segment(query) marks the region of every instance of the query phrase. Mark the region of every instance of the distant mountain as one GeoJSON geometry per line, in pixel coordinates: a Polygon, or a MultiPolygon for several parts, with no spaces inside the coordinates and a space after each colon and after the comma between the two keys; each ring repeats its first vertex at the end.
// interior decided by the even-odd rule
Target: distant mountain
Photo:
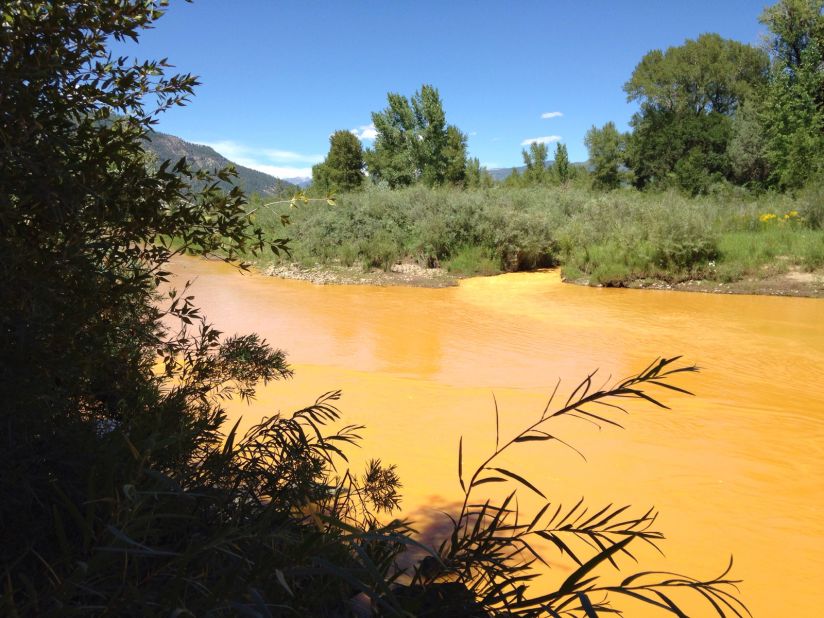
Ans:
{"type": "Polygon", "coordinates": [[[189,143],[175,136],[153,131],[148,139],[148,150],[152,151],[160,160],[170,160],[173,164],[185,156],[188,163],[195,169],[214,171],[228,165],[235,165],[238,175],[235,181],[248,195],[255,193],[276,196],[294,193],[298,188],[296,184],[234,163],[221,155],[212,148],[207,146],[189,143]]]}
{"type": "MultiPolygon", "coordinates": [[[[514,168],[520,175],[526,170],[526,166],[519,166],[517,167],[488,169],[487,171],[495,181],[502,181],[512,174],[514,168]]],[[[589,161],[581,162],[571,163],[572,166],[589,169],[589,161]]],[[[547,162],[547,167],[551,167],[554,163],[554,161],[547,162]]]]}
{"type": "Polygon", "coordinates": [[[526,166],[518,166],[520,167],[501,168],[487,169],[488,172],[492,177],[495,181],[501,181],[505,179],[512,174],[513,169],[517,170],[520,175],[526,168],[526,166]]]}
{"type": "Polygon", "coordinates": [[[312,181],[312,177],[291,177],[289,178],[283,178],[284,181],[295,185],[299,187],[304,188],[308,187],[312,181]]]}

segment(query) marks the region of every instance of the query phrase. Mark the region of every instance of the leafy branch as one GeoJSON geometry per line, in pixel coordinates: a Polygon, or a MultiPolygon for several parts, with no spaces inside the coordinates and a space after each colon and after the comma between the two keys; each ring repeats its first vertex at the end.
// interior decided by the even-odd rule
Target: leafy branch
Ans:
{"type": "Polygon", "coordinates": [[[676,375],[699,371],[694,365],[678,365],[679,357],[658,359],[642,371],[611,386],[595,386],[596,371],[588,375],[575,387],[560,407],[552,409],[560,387],[559,381],[539,417],[508,440],[502,440],[497,402],[495,406],[495,449],[467,476],[465,472],[462,436],[458,446],[458,478],[464,497],[457,515],[449,515],[452,533],[414,570],[413,585],[422,589],[457,584],[470,593],[489,615],[500,614],[523,616],[596,616],[606,613],[622,613],[610,600],[624,595],[679,617],[686,615],[671,594],[689,590],[704,599],[720,617],[750,614],[735,594],[737,581],[728,577],[732,563],[719,577],[703,580],[670,573],[647,571],[628,576],[617,584],[605,583],[599,569],[608,564],[617,569],[622,556],[635,560],[636,540],[656,549],[664,534],[652,528],[658,515],[652,508],[639,515],[630,515],[628,506],[608,505],[597,510],[586,507],[582,498],[571,508],[551,503],[539,487],[517,472],[499,465],[497,460],[518,445],[533,442],[557,442],[583,456],[578,450],[548,430],[558,417],[569,417],[603,426],[622,427],[615,415],[626,414],[625,400],[644,401],[664,409],[668,407],[649,391],[653,388],[692,394],[670,382],[676,375]],[[553,593],[530,597],[527,585],[537,577],[536,565],[551,566],[534,543],[542,540],[578,565],[553,593]],[[545,502],[532,517],[524,521],[515,496],[520,486],[541,497],[545,502]],[[475,497],[483,486],[490,484],[516,486],[500,503],[475,497]]]}

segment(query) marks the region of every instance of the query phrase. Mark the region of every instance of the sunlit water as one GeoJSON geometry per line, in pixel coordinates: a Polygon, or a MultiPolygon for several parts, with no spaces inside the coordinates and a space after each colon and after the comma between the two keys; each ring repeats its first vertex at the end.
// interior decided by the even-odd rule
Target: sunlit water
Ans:
{"type": "MultiPolygon", "coordinates": [[[[564,447],[529,444],[506,462],[541,488],[552,500],[572,504],[582,496],[595,508],[611,503],[634,505],[638,515],[652,505],[661,512],[656,527],[665,533],[664,557],[642,551],[640,565],[622,562],[626,573],[647,568],[668,569],[706,578],[720,573],[734,554],[734,576],[743,579],[741,595],[756,618],[824,616],[824,319],[824,300],[582,288],[561,283],[557,272],[533,273],[465,280],[457,288],[433,289],[321,286],[242,273],[219,262],[181,258],[172,265],[180,280],[194,279],[192,290],[208,319],[227,334],[257,332],[288,352],[296,378],[264,388],[252,407],[233,407],[247,427],[267,415],[304,406],[326,391],[342,388],[345,421],[365,424],[363,448],[352,453],[353,466],[373,456],[397,464],[403,482],[404,512],[420,517],[427,507],[446,507],[461,496],[456,474],[458,437],[463,434],[466,468],[494,447],[494,395],[501,413],[502,435],[510,435],[540,413],[559,376],[565,392],[591,370],[598,368],[603,380],[635,374],[658,356],[682,355],[703,370],[675,382],[696,392],[696,398],[660,391],[672,412],[634,404],[620,429],[565,422],[554,428],[586,455],[586,461],[564,447]]],[[[561,559],[543,581],[548,587],[569,573],[570,564],[561,559]]],[[[658,615],[627,605],[631,616],[658,615]]],[[[535,504],[524,494],[520,505],[528,511],[535,504]]],[[[607,570],[603,574],[614,583],[622,577],[607,570]]],[[[712,615],[706,604],[693,615],[712,615]]]]}

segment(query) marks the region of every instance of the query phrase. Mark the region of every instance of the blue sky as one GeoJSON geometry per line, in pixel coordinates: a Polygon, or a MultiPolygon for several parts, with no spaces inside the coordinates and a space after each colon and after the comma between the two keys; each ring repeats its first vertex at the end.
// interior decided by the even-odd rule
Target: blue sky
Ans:
{"type": "Polygon", "coordinates": [[[767,2],[763,0],[542,0],[414,0],[311,0],[282,2],[274,0],[197,0],[192,4],[176,1],[154,29],[143,33],[139,46],[117,45],[112,50],[143,59],[168,57],[178,71],[198,74],[202,82],[189,106],[163,114],[158,129],[194,142],[210,145],[233,161],[282,177],[309,176],[311,166],[325,157],[330,133],[341,128],[357,131],[369,147],[371,112],[385,108],[387,91],[411,95],[425,82],[439,88],[448,120],[469,135],[469,152],[489,168],[520,166],[522,145],[532,139],[565,142],[573,162],[587,159],[583,138],[588,128],[611,120],[624,130],[636,106],[627,103],[622,87],[643,55],[651,49],[671,47],[709,31],[758,46],[765,31],[757,19],[767,2]]]}

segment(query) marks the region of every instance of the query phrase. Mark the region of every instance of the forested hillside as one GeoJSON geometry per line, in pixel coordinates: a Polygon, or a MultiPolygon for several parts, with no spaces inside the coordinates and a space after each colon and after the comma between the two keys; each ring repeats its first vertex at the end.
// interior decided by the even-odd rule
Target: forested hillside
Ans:
{"type": "MultiPolygon", "coordinates": [[[[277,196],[292,193],[297,190],[297,186],[289,182],[250,168],[235,164],[208,146],[190,143],[175,136],[153,131],[147,135],[147,150],[155,154],[160,161],[169,160],[174,163],[184,157],[193,169],[212,172],[231,165],[237,170],[236,184],[249,194],[258,194],[272,196],[277,196]]],[[[223,183],[224,187],[228,188],[228,183],[223,183]]]]}

